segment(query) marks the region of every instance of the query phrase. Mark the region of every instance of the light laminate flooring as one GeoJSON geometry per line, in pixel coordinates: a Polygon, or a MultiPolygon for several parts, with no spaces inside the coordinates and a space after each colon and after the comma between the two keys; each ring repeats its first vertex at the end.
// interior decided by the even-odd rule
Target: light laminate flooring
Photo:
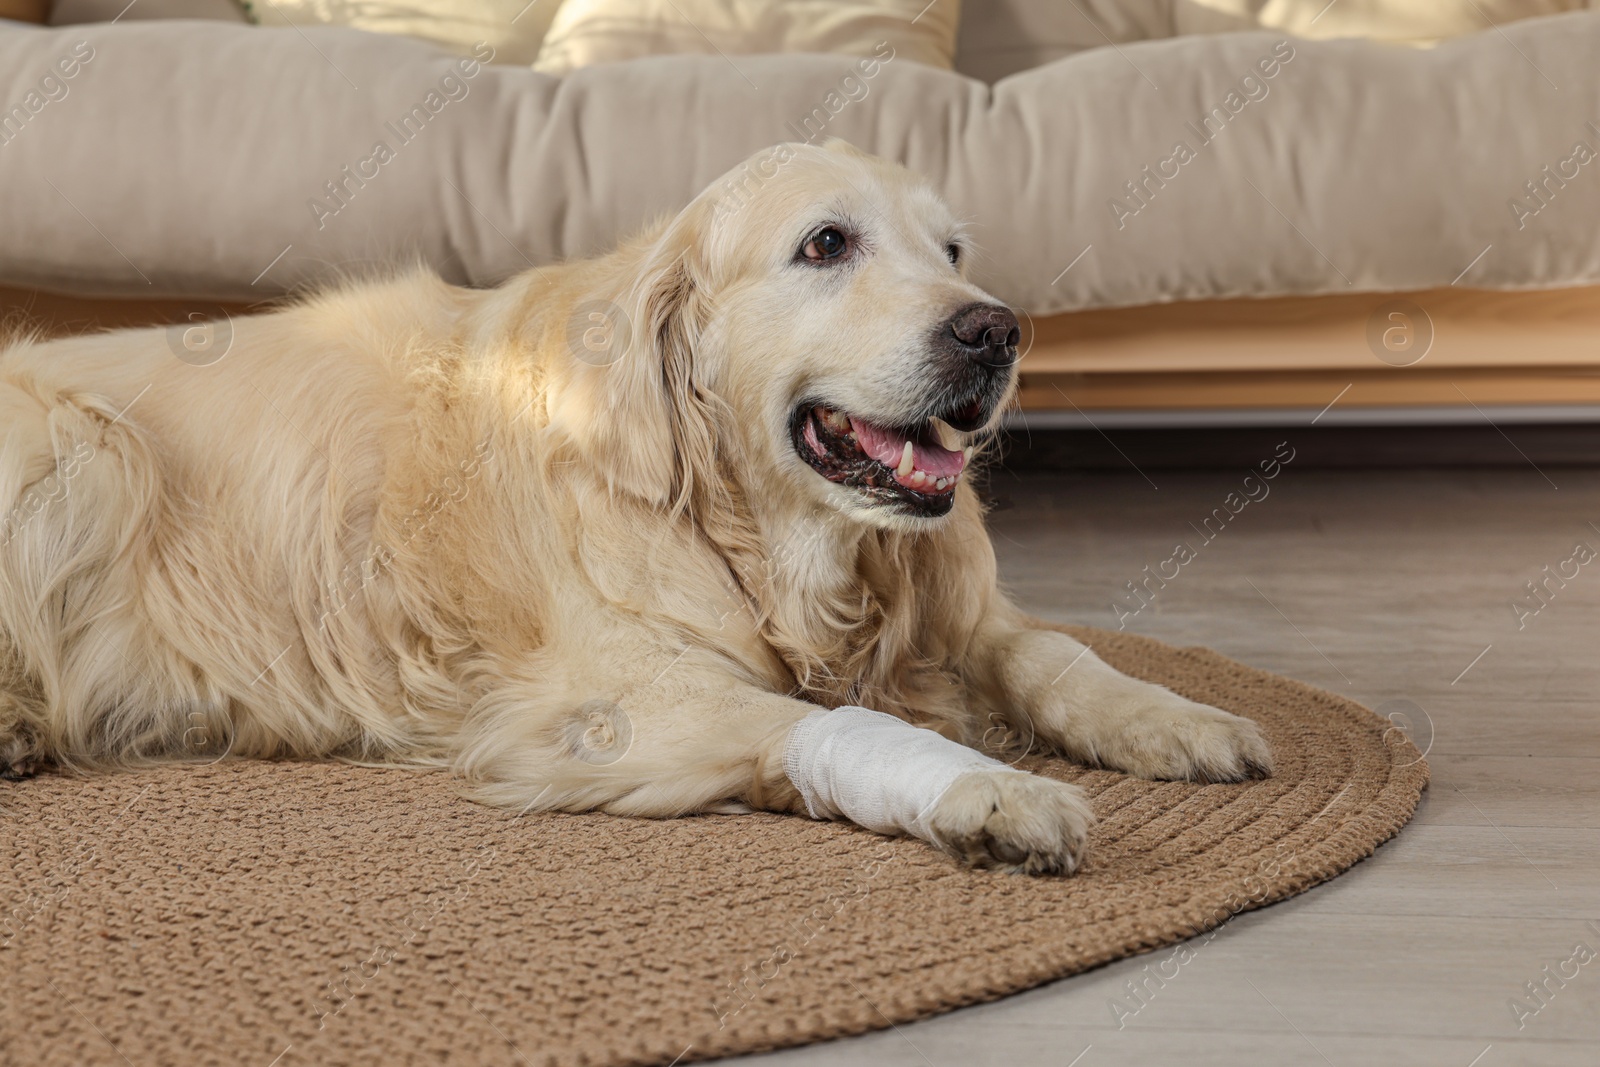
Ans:
{"type": "MultiPolygon", "coordinates": [[[[1407,1064],[1477,1067],[1600,1065],[1600,958],[1588,964],[1521,1025],[1508,1004],[1582,943],[1600,952],[1600,558],[1582,566],[1536,615],[1520,618],[1512,606],[1526,585],[1572,557],[1578,541],[1600,553],[1600,470],[1525,466],[1460,470],[1315,470],[1289,465],[1126,627],[1175,644],[1203,644],[1232,657],[1407,716],[1434,776],[1416,817],[1400,836],[1346,874],[1291,901],[1234,918],[1143,1010],[1119,1028],[1108,1003],[1157,955],[1132,958],[999,1001],[859,1037],[739,1060],[754,1067],[971,1065],[1108,1067],[1112,1065],[1407,1064]]],[[[1126,583],[1171,554],[1176,542],[1201,543],[1194,529],[1250,471],[1236,470],[997,474],[991,488],[999,504],[990,521],[1003,578],[1027,609],[1052,619],[1113,628],[1126,583]]]]}

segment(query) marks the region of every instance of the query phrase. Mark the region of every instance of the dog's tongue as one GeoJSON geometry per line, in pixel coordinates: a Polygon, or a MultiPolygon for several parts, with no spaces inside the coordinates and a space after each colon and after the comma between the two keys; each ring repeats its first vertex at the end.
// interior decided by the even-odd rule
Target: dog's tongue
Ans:
{"type": "Polygon", "coordinates": [[[868,455],[894,470],[901,465],[906,444],[910,440],[912,447],[912,467],[933,478],[946,478],[959,474],[965,466],[964,452],[948,450],[935,443],[911,438],[901,432],[852,418],[850,423],[856,434],[857,443],[868,455]]]}

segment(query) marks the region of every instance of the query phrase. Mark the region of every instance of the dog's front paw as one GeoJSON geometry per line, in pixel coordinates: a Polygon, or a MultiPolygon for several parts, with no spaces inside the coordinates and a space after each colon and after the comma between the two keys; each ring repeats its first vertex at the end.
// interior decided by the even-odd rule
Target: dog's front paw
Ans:
{"type": "Polygon", "coordinates": [[[961,775],[940,798],[927,818],[935,845],[968,865],[1031,874],[1069,874],[1076,870],[1083,857],[1088,829],[1094,820],[1091,805],[1077,786],[1025,773],[981,770],[961,775]]]}
{"type": "Polygon", "coordinates": [[[1256,722],[1168,693],[1162,700],[1128,713],[1121,722],[1114,742],[1103,747],[1100,761],[1106,766],[1148,779],[1234,782],[1272,774],[1272,754],[1256,722]]]}
{"type": "Polygon", "coordinates": [[[19,780],[37,774],[46,761],[36,731],[24,720],[12,701],[4,693],[0,693],[0,780],[19,780]]]}

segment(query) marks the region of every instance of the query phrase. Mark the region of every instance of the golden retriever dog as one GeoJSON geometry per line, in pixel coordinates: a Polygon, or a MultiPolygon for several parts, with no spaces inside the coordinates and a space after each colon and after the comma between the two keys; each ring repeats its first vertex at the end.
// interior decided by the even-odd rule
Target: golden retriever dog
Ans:
{"type": "Polygon", "coordinates": [[[1254,723],[1116,672],[1072,638],[1022,614],[1001,591],[970,469],[1015,391],[1018,329],[1014,314],[965,278],[970,243],[945,203],[910,172],[838,143],[764,151],[638,239],[593,260],[530,270],[491,290],[460,289],[423,270],[343,287],[226,325],[227,345],[193,348],[183,327],[12,343],[0,361],[0,770],[129,768],[165,760],[329,757],[453,769],[475,799],[509,808],[662,817],[758,809],[848,819],[882,832],[915,834],[969,864],[1042,874],[1076,869],[1092,815],[1081,791],[974,750],[996,728],[1037,748],[1141,777],[1229,781],[1270,772],[1270,754],[1254,723]]]}

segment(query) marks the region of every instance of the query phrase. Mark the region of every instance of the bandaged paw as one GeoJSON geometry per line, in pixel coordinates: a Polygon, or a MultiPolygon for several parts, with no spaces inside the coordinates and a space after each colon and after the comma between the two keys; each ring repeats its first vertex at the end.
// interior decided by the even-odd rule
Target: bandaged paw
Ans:
{"type": "Polygon", "coordinates": [[[814,819],[844,819],[884,834],[909,834],[928,841],[937,840],[931,817],[937,804],[959,777],[974,772],[1023,773],[977,751],[889,715],[854,706],[813,711],[793,727],[785,748],[784,769],[814,819]]]}

